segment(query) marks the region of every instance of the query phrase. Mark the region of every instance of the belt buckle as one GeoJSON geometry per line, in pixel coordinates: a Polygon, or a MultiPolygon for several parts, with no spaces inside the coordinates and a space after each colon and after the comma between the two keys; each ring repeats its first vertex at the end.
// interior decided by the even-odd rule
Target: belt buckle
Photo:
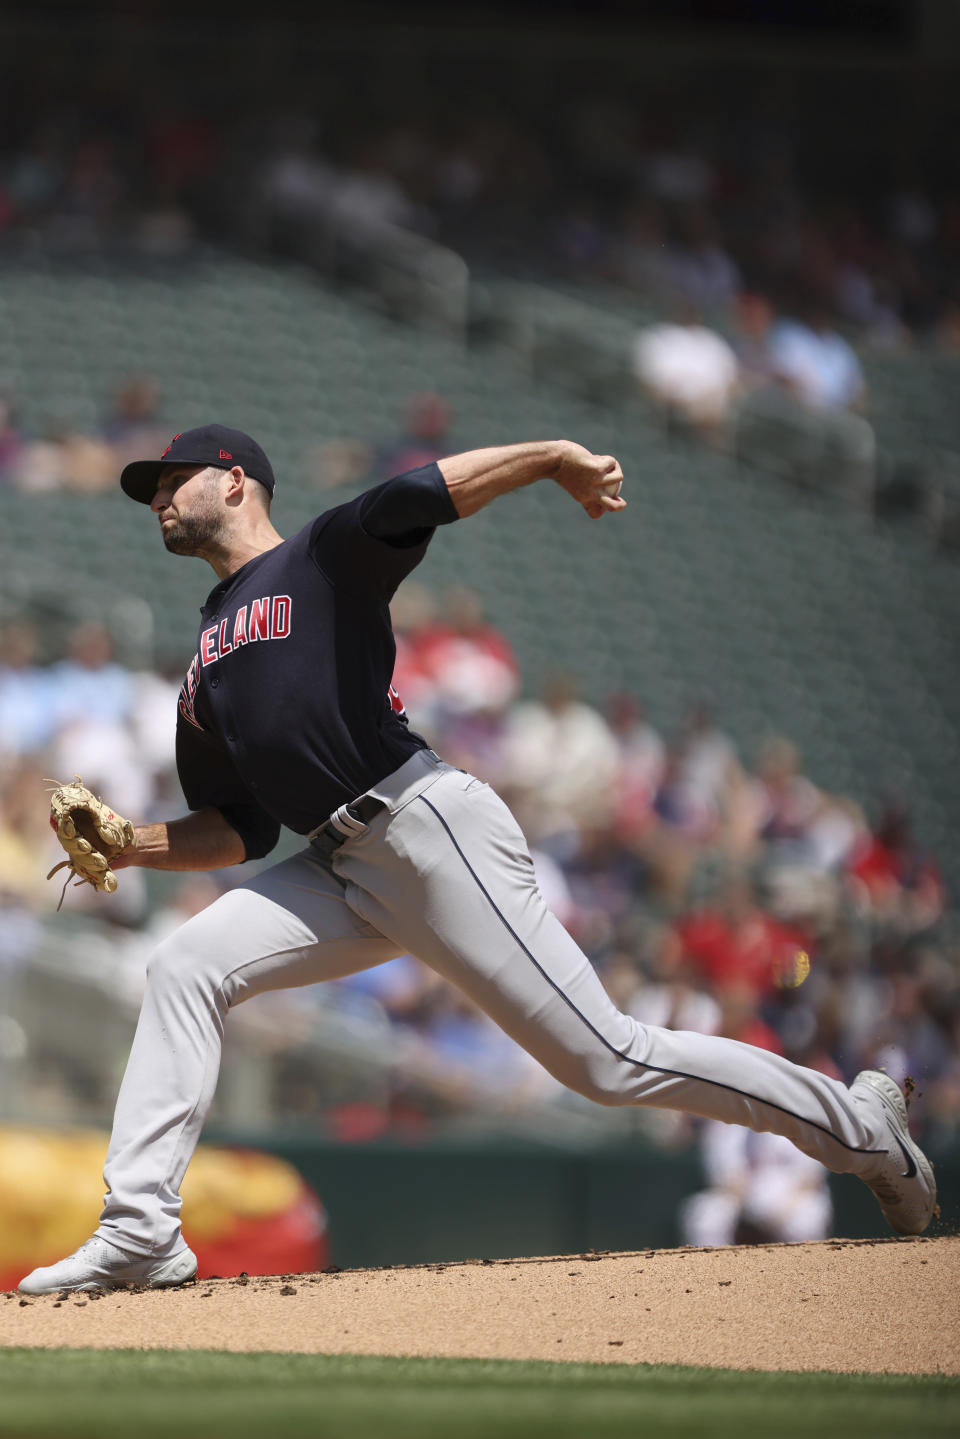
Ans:
{"type": "Polygon", "coordinates": [[[345,808],[348,815],[359,823],[367,827],[385,806],[382,801],[369,794],[364,794],[348,804],[345,808]]]}

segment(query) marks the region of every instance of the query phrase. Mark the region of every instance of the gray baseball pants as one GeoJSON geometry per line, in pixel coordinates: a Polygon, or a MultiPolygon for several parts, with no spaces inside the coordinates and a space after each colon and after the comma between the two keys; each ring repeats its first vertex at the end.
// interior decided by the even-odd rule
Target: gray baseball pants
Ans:
{"type": "Polygon", "coordinates": [[[150,961],[141,1014],[118,1101],[104,1175],[108,1190],[98,1233],[133,1255],[167,1257],[181,1248],[179,1190],[215,1091],[225,1019],[231,1006],[262,992],[344,977],[410,951],[462,990],[563,1084],[603,1105],[639,1104],[664,1107],[782,1134],[833,1171],[864,1173],[886,1149],[878,1114],[854,1100],[843,1084],[760,1049],[730,1040],[645,1026],[615,1009],[589,962],[540,897],[525,839],[508,809],[487,785],[424,751],[368,792],[385,806],[365,825],[342,808],[330,820],[335,841],[326,857],[311,846],[216,901],[161,944],[150,961]]]}

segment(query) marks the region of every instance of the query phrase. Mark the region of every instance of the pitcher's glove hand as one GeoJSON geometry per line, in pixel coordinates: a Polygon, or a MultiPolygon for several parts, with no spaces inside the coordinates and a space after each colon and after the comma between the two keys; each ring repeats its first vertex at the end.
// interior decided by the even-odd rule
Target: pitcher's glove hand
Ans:
{"type": "MultiPolygon", "coordinates": [[[[110,868],[111,861],[134,842],[134,828],[130,821],[118,815],[82,784],[77,776],[73,782],[57,787],[51,795],[50,823],[68,857],[53,868],[48,875],[49,880],[60,868],[69,867],[70,873],[77,876],[77,884],[89,883],[104,894],[116,891],[118,880],[110,868]]],[[[58,906],[59,911],[70,876],[68,875],[58,906]]]]}

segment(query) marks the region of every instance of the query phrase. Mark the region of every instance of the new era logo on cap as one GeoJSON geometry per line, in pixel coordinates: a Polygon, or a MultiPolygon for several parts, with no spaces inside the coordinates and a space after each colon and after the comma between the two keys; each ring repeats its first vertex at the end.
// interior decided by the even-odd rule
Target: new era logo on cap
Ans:
{"type": "Polygon", "coordinates": [[[246,474],[263,485],[272,497],[275,489],[275,479],[269,460],[260,446],[244,432],[215,424],[177,433],[158,459],[135,461],[125,467],[121,476],[121,486],[127,495],[141,503],[150,504],[156,491],[157,481],[165,467],[173,464],[207,466],[226,468],[239,464],[246,474]]]}

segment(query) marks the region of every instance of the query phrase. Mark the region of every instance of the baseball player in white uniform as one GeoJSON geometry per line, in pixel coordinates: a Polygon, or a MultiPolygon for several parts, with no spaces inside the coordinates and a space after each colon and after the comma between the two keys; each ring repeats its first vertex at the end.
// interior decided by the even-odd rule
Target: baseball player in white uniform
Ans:
{"type": "Polygon", "coordinates": [[[20,1291],[177,1285],[195,1277],[197,1261],[181,1235],[179,1190],[216,1087],[225,1019],[231,1007],[261,992],[339,978],[409,951],[459,987],[563,1084],[603,1105],[660,1105],[781,1135],[834,1171],[856,1173],[873,1189],[892,1228],[909,1235],[927,1228],[937,1200],[931,1166],[910,1136],[901,1090],[883,1072],[865,1071],[849,1086],[737,1041],[647,1026],[615,1009],[587,959],[542,901],[523,834],[505,805],[485,783],[444,763],[409,726],[391,682],[395,651],[387,605],[395,589],[423,556],[437,526],[468,517],[503,494],[549,478],[594,520],[624,511],[619,464],[569,441],[529,443],[471,451],[402,475],[324,514],[287,541],[271,525],[274,473],[261,448],[242,432],[211,424],[176,436],[161,457],[127,465],[120,480],[126,494],[150,508],[169,552],[207,559],[218,580],[202,612],[197,652],[179,696],[178,769],[190,812],[184,819],[141,827],[113,868],[217,869],[268,854],[283,823],[307,838],[303,850],[224,895],[162,943],[152,957],[139,1022],[119,1096],[104,1175],[107,1191],[98,1229],[73,1255],[25,1277],[20,1291]]]}

